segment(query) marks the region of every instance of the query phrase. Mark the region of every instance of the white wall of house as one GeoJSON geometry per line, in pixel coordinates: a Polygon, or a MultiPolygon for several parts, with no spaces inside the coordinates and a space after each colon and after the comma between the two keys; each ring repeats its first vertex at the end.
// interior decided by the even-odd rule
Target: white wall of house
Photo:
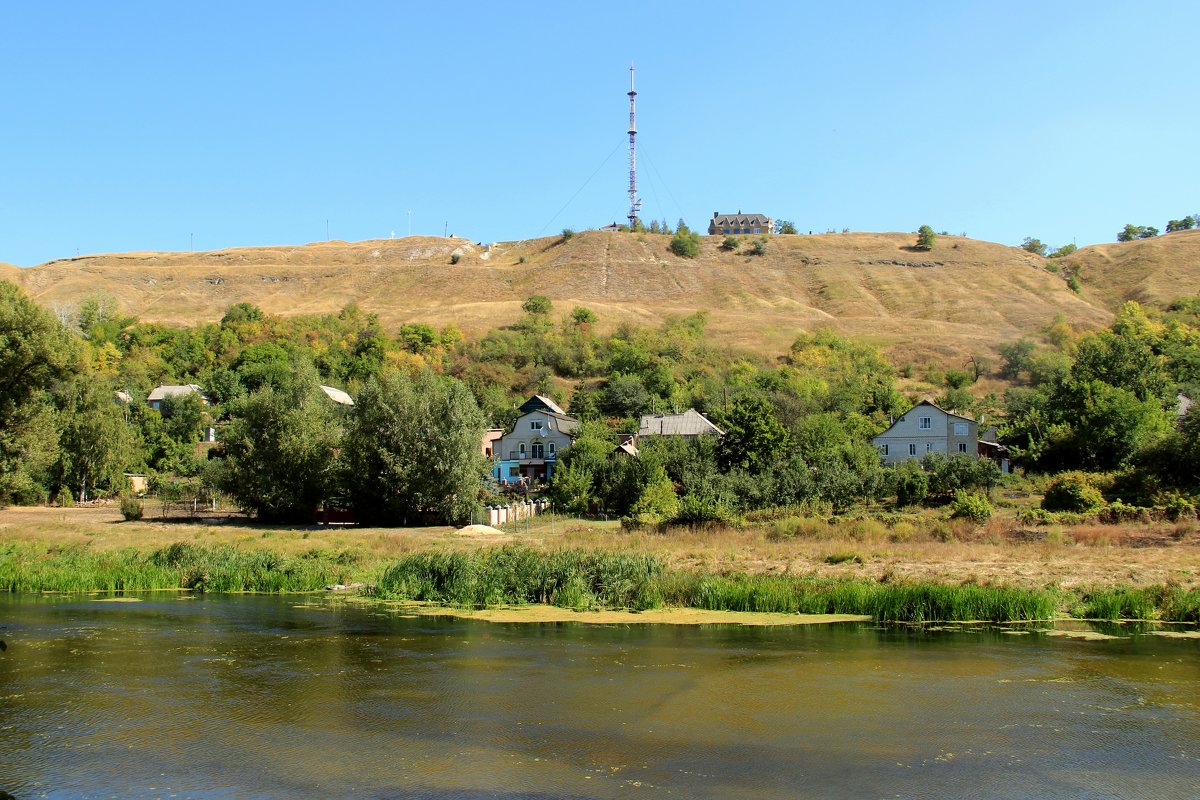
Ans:
{"type": "Polygon", "coordinates": [[[975,457],[978,453],[978,423],[969,418],[949,413],[930,403],[920,403],[896,421],[887,431],[873,438],[873,443],[879,450],[885,464],[894,465],[905,460],[922,458],[930,453],[941,453],[946,455],[965,454],[975,457]]]}

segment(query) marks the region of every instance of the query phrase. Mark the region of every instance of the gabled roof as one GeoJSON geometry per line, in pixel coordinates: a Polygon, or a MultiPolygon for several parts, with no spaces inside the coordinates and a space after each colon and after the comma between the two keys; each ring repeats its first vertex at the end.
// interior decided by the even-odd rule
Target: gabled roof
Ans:
{"type": "Polygon", "coordinates": [[[185,396],[195,393],[199,393],[203,399],[208,400],[200,386],[193,384],[185,385],[161,385],[152,390],[146,399],[149,401],[160,401],[169,397],[173,398],[185,396]]]}
{"type": "Polygon", "coordinates": [[[320,389],[335,403],[346,406],[353,406],[355,401],[344,391],[336,388],[324,385],[320,385],[320,389]]]}
{"type": "Polygon", "coordinates": [[[718,227],[727,225],[738,226],[754,225],[761,226],[767,226],[770,222],[770,218],[762,214],[743,214],[740,212],[736,214],[724,214],[714,213],[711,224],[718,227]]]}
{"type": "Polygon", "coordinates": [[[948,416],[968,422],[976,422],[973,418],[943,409],[931,401],[926,399],[916,404],[895,421],[883,432],[875,436],[882,436],[890,431],[906,417],[922,406],[927,406],[937,410],[948,416]]]}
{"type": "Polygon", "coordinates": [[[723,431],[694,409],[689,409],[681,414],[668,414],[642,415],[640,419],[638,436],[653,436],[657,435],[672,436],[724,435],[723,431]]]}
{"type": "Polygon", "coordinates": [[[554,402],[551,398],[541,395],[534,395],[521,406],[517,409],[523,413],[538,410],[545,410],[560,415],[564,415],[565,411],[554,402]]]}
{"type": "Polygon", "coordinates": [[[617,445],[612,454],[622,453],[630,456],[636,458],[639,456],[639,452],[635,444],[631,442],[627,442],[617,445]]]}

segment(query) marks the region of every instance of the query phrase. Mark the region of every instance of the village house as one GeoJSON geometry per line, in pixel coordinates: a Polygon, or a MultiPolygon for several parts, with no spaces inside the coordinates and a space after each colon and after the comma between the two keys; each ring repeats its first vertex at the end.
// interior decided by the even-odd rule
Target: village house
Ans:
{"type": "Polygon", "coordinates": [[[740,211],[735,214],[721,214],[715,211],[708,227],[708,235],[764,234],[773,232],[773,220],[765,215],[761,214],[744,214],[740,211]]]}
{"type": "Polygon", "coordinates": [[[571,434],[579,428],[578,420],[568,415],[550,398],[536,394],[519,408],[520,414],[510,431],[496,440],[493,451],[495,459],[493,474],[502,484],[551,480],[559,457],[571,444],[571,434]]]}
{"type": "Polygon", "coordinates": [[[922,458],[930,453],[979,455],[978,423],[972,418],[942,409],[932,402],[925,399],[895,421],[886,431],[874,437],[872,441],[886,465],[893,466],[903,461],[922,458]]]}
{"type": "Polygon", "coordinates": [[[209,399],[204,393],[200,386],[193,384],[185,385],[160,385],[150,392],[147,398],[147,404],[152,408],[161,412],[163,401],[169,398],[175,399],[185,397],[194,393],[198,394],[203,405],[209,405],[209,399]]]}
{"type": "Polygon", "coordinates": [[[721,436],[725,433],[696,410],[690,409],[682,413],[641,415],[637,438],[652,436],[676,436],[694,440],[701,436],[721,436]]]}

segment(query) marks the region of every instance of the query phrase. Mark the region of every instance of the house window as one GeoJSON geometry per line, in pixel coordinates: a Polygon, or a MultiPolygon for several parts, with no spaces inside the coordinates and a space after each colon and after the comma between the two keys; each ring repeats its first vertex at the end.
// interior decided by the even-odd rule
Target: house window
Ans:
{"type": "Polygon", "coordinates": [[[543,421],[531,421],[531,429],[539,431],[543,429],[543,421]]]}
{"type": "Polygon", "coordinates": [[[555,458],[555,443],[551,442],[547,444],[548,450],[548,457],[552,459],[555,458]]]}
{"type": "Polygon", "coordinates": [[[756,234],[760,234],[761,232],[761,228],[757,227],[755,227],[753,232],[756,234]]]}
{"type": "Polygon", "coordinates": [[[960,443],[959,442],[958,447],[960,453],[966,453],[967,451],[967,444],[965,443],[960,443]]]}
{"type": "Polygon", "coordinates": [[[963,437],[968,436],[968,424],[964,422],[956,422],[954,425],[954,435],[956,436],[963,437]]]}
{"type": "Polygon", "coordinates": [[[889,444],[883,444],[879,446],[879,447],[882,456],[889,456],[889,444]]]}
{"type": "Polygon", "coordinates": [[[929,453],[933,451],[933,442],[926,442],[926,452],[929,453]]]}
{"type": "Polygon", "coordinates": [[[909,456],[917,456],[917,447],[915,443],[909,443],[909,456]]]}
{"type": "Polygon", "coordinates": [[[924,430],[932,430],[932,417],[919,417],[919,429],[924,430]]]}
{"type": "Polygon", "coordinates": [[[535,441],[532,445],[531,454],[533,459],[544,459],[544,444],[539,441],[535,441]]]}
{"type": "Polygon", "coordinates": [[[515,466],[510,466],[508,473],[509,477],[519,477],[520,473],[519,472],[519,467],[515,466]]]}
{"type": "Polygon", "coordinates": [[[526,457],[526,446],[524,442],[519,444],[518,450],[520,458],[523,459],[526,457]]]}

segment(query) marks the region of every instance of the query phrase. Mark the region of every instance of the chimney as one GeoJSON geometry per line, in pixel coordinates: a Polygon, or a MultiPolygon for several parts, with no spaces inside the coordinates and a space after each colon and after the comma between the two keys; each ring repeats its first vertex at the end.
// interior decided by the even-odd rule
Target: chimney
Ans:
{"type": "Polygon", "coordinates": [[[719,216],[719,212],[714,211],[713,216],[714,219],[718,217],[719,216]]]}

